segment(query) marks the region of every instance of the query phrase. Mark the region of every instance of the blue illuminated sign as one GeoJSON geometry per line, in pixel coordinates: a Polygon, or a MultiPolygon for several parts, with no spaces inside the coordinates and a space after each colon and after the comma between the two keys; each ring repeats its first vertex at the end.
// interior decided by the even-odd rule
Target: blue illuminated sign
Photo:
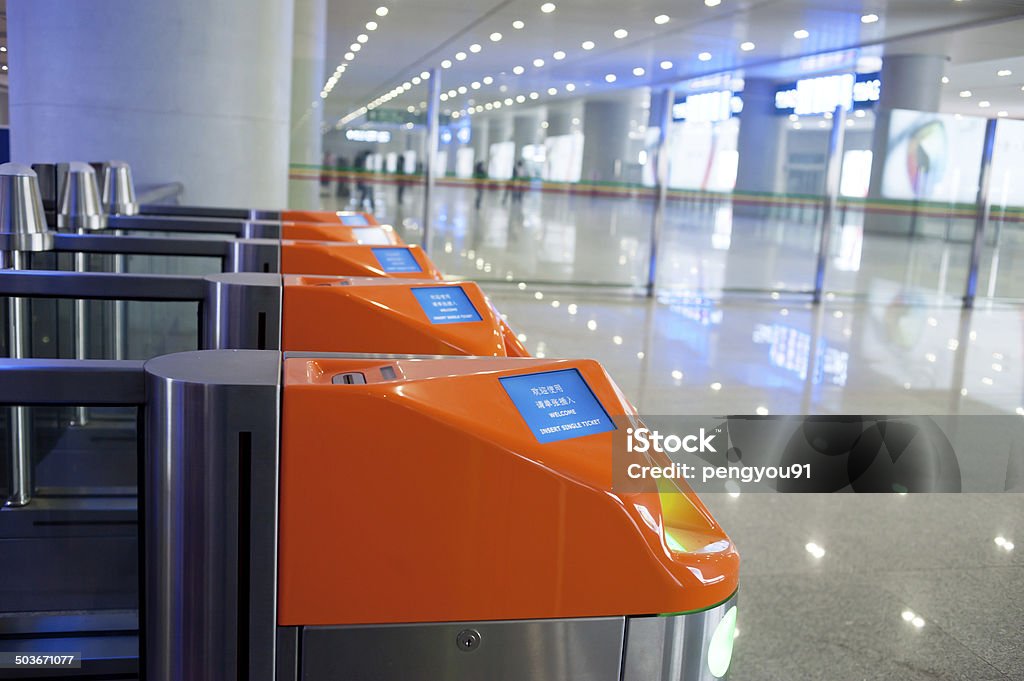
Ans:
{"type": "Polygon", "coordinates": [[[539,442],[547,443],[615,430],[616,427],[577,369],[567,369],[548,372],[499,378],[501,383],[526,423],[539,442]]]}
{"type": "Polygon", "coordinates": [[[360,227],[369,226],[369,223],[364,215],[360,214],[345,214],[339,216],[342,225],[360,227]]]}
{"type": "Polygon", "coordinates": [[[461,286],[448,286],[442,287],[414,288],[410,289],[432,324],[444,324],[474,322],[483,321],[481,317],[461,286]]]}
{"type": "Polygon", "coordinates": [[[372,251],[384,272],[389,273],[401,273],[422,272],[422,269],[408,248],[373,248],[372,251]]]}
{"type": "Polygon", "coordinates": [[[869,107],[879,100],[881,87],[880,72],[868,74],[843,74],[810,78],[787,84],[777,88],[775,95],[775,111],[781,114],[813,115],[833,112],[838,105],[848,110],[869,107]]]}

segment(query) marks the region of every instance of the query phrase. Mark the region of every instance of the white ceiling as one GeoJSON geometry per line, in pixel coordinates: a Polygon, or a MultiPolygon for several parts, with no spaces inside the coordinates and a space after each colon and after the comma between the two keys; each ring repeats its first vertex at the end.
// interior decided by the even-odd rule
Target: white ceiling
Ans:
{"type": "MultiPolygon", "coordinates": [[[[646,85],[668,86],[689,79],[726,72],[739,76],[767,76],[781,80],[854,67],[858,58],[895,53],[945,54],[950,58],[943,98],[944,111],[991,115],[1002,109],[1024,118],[1024,0],[723,0],[711,8],[700,0],[555,0],[555,12],[541,12],[542,0],[329,0],[329,17],[326,80],[361,32],[369,38],[349,64],[325,102],[325,122],[331,123],[449,58],[454,65],[441,71],[443,92],[463,86],[468,90],[443,104],[443,109],[463,109],[472,98],[477,104],[537,92],[534,104],[646,85]],[[629,32],[625,39],[616,39],[612,32],[621,27],[629,32]],[[861,23],[864,14],[877,14],[876,23],[861,23]],[[374,12],[384,2],[389,12],[382,18],[374,12]],[[810,34],[802,41],[792,35],[799,28],[810,34]],[[739,49],[746,40],[756,44],[751,52],[739,49]],[[964,88],[973,91],[969,100],[957,96],[964,88]],[[671,19],[659,25],[653,19],[663,13],[671,19]],[[582,50],[582,41],[594,41],[593,50],[582,50]],[[379,25],[373,32],[364,27],[371,19],[379,25]],[[493,31],[503,35],[497,43],[488,38],[493,31]],[[992,102],[988,110],[977,107],[980,100],[992,102]],[[658,67],[664,59],[672,62],[671,70],[658,67]],[[616,74],[615,83],[605,83],[605,74],[616,74]],[[468,50],[474,42],[483,48],[476,54],[468,50]],[[1011,76],[996,76],[1000,69],[1011,69],[1011,76]],[[512,28],[515,19],[526,23],[523,29],[512,28]],[[561,61],[552,56],[558,49],[566,53],[561,61]],[[512,74],[516,65],[525,67],[522,75],[512,74]],[[706,62],[697,56],[704,51],[712,55],[706,62]],[[531,62],[539,57],[546,63],[538,68],[531,62]],[[466,52],[465,61],[455,60],[458,52],[466,52]],[[494,79],[490,86],[482,83],[486,75],[494,79]]],[[[426,84],[418,84],[380,106],[400,110],[426,100],[426,84]]]]}

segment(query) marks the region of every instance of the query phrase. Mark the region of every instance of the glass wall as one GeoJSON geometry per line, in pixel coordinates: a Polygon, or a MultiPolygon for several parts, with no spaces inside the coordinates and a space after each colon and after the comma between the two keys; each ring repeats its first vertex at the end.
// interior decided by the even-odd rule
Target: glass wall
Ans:
{"type": "MultiPolygon", "coordinates": [[[[503,84],[501,99],[474,98],[476,88],[442,83],[428,250],[444,272],[477,280],[612,286],[641,291],[648,282],[652,233],[660,233],[656,283],[660,291],[715,297],[729,292],[810,293],[814,288],[834,107],[846,108],[838,202],[826,257],[825,290],[834,294],[885,299],[953,301],[964,295],[986,118],[895,107],[885,101],[881,59],[842,56],[817,72],[802,61],[789,66],[806,77],[785,79],[786,65],[760,72],[729,73],[671,84],[671,88],[635,88],[582,95],[587,84],[516,94],[503,84]],[[656,161],[664,138],[666,209],[655,226],[659,179],[656,161]],[[666,107],[671,113],[664,137],[659,126],[666,107]]],[[[404,109],[382,110],[326,134],[327,171],[321,174],[324,207],[372,210],[414,244],[423,239],[426,80],[411,89],[414,101],[404,109]]],[[[1001,120],[993,163],[991,223],[982,260],[980,296],[1019,297],[1024,293],[1011,265],[1020,247],[1021,203],[1015,193],[1016,156],[1024,153],[1024,122],[1001,120]]]]}

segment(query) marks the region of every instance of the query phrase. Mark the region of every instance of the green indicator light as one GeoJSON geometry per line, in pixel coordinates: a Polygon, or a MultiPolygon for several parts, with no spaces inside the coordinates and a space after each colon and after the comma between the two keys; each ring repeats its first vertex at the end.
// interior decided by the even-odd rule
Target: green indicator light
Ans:
{"type": "Polygon", "coordinates": [[[708,648],[708,668],[712,675],[717,678],[724,677],[728,671],[731,662],[736,624],[737,609],[734,604],[727,612],[714,631],[708,648]]]}
{"type": "Polygon", "coordinates": [[[670,528],[665,528],[665,537],[667,545],[672,551],[679,552],[686,552],[686,549],[674,536],[670,528]]]}

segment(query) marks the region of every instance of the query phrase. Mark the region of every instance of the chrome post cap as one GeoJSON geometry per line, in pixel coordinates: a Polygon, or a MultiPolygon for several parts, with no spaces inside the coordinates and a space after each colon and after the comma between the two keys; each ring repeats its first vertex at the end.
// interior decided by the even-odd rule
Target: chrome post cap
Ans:
{"type": "Polygon", "coordinates": [[[13,163],[0,164],[0,251],[9,252],[44,251],[53,249],[53,236],[47,224],[40,193],[37,174],[29,166],[13,163]]]}
{"type": "Polygon", "coordinates": [[[57,215],[57,225],[59,229],[91,230],[103,229],[107,225],[106,217],[103,212],[95,170],[90,164],[82,162],[69,162],[60,190],[59,209],[57,215]]]}
{"type": "Polygon", "coordinates": [[[126,161],[112,160],[104,165],[102,193],[102,204],[107,214],[112,215],[130,216],[138,214],[139,206],[136,197],[131,167],[126,161]]]}

